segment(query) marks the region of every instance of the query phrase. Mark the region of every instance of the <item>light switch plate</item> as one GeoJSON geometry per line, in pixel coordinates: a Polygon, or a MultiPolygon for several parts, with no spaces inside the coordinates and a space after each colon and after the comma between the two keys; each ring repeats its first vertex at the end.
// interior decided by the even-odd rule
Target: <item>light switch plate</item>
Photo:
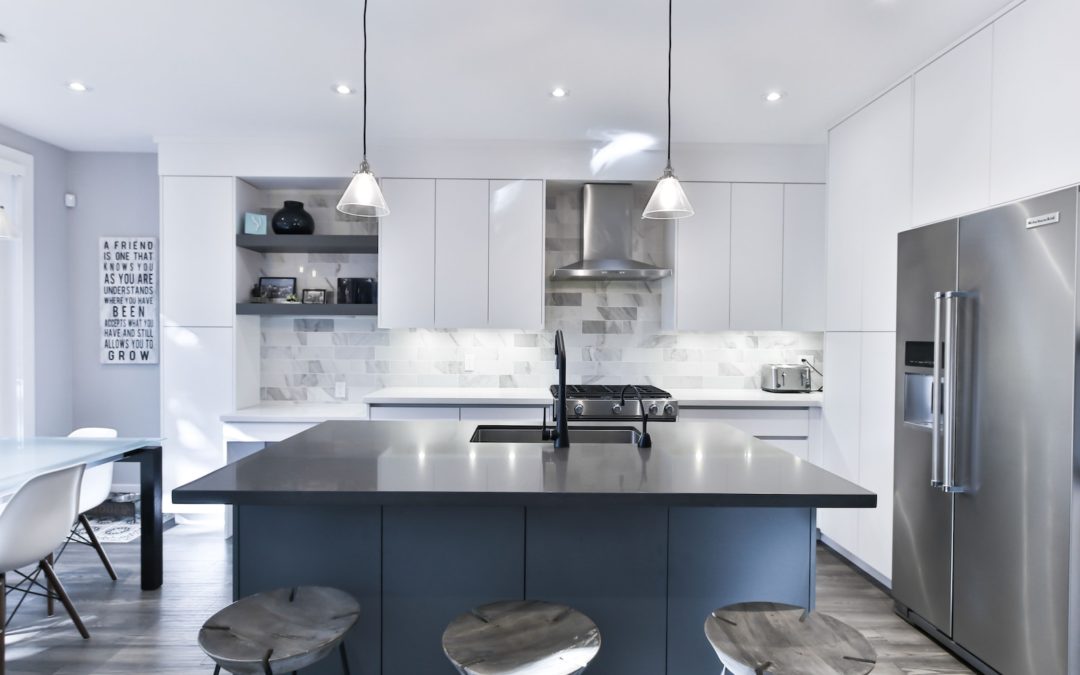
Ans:
{"type": "Polygon", "coordinates": [[[463,362],[463,372],[468,373],[475,372],[476,366],[475,361],[475,357],[472,355],[465,355],[463,362]]]}
{"type": "Polygon", "coordinates": [[[347,383],[344,381],[335,381],[335,390],[334,394],[336,398],[340,399],[344,399],[348,397],[347,383]]]}

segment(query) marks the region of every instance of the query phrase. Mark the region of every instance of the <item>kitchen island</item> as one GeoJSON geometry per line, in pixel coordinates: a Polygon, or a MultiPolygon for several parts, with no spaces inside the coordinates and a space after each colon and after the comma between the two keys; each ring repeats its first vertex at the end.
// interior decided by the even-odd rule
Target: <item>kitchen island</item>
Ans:
{"type": "MultiPolygon", "coordinates": [[[[334,585],[352,593],[363,605],[363,614],[347,645],[360,673],[402,675],[454,672],[440,651],[441,632],[455,615],[491,600],[526,598],[566,603],[588,614],[600,627],[604,643],[589,675],[719,674],[721,670],[701,630],[707,612],[734,601],[763,600],[813,606],[816,508],[873,508],[877,496],[851,483],[726,425],[682,422],[650,425],[652,448],[637,448],[631,427],[571,426],[571,447],[560,451],[541,441],[539,429],[497,427],[468,422],[331,421],[322,424],[173,491],[174,502],[235,505],[234,593],[239,597],[273,587],[312,584],[334,585]]],[[[337,673],[328,664],[312,673],[337,673]]]]}

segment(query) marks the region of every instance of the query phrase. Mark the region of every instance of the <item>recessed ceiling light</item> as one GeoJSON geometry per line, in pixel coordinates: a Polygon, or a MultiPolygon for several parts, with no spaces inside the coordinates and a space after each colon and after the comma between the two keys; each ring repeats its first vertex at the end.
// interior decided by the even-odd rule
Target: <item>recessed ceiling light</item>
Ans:
{"type": "Polygon", "coordinates": [[[784,98],[785,94],[779,91],[769,91],[764,97],[767,102],[777,102],[784,98]]]}
{"type": "Polygon", "coordinates": [[[345,84],[338,84],[333,87],[333,90],[340,95],[349,95],[354,93],[354,89],[349,86],[345,84]]]}
{"type": "Polygon", "coordinates": [[[67,84],[69,89],[75,92],[87,92],[89,88],[84,83],[77,81],[72,81],[67,84]]]}
{"type": "Polygon", "coordinates": [[[569,94],[568,90],[562,87],[555,87],[551,92],[551,96],[555,98],[564,98],[569,94]]]}

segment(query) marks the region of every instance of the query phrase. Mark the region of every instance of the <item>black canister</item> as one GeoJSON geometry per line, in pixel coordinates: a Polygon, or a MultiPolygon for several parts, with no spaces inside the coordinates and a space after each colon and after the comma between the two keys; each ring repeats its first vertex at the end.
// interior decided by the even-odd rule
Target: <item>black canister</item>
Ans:
{"type": "Polygon", "coordinates": [[[377,284],[375,278],[338,278],[338,304],[375,304],[377,300],[377,284]]]}

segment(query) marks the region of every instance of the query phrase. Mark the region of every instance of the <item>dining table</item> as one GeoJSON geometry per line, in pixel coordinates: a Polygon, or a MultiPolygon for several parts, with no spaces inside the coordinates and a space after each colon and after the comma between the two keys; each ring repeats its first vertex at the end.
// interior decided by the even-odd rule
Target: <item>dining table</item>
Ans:
{"type": "Polygon", "coordinates": [[[141,586],[143,590],[155,590],[161,587],[163,580],[162,460],[161,438],[82,438],[60,437],[0,437],[0,496],[15,493],[22,484],[39,475],[81,464],[91,467],[112,462],[131,462],[140,464],[140,496],[139,515],[141,522],[140,552],[141,564],[141,586]]]}

